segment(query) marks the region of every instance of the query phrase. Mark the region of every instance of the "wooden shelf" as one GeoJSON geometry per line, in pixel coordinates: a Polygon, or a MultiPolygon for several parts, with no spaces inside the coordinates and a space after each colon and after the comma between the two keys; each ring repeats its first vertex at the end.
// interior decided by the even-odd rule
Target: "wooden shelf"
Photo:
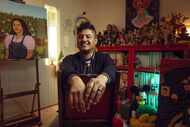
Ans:
{"type": "Polygon", "coordinates": [[[119,70],[128,70],[128,65],[120,65],[115,67],[118,69],[119,70]]]}
{"type": "Polygon", "coordinates": [[[175,44],[171,45],[141,45],[125,46],[104,46],[98,47],[98,50],[101,51],[108,51],[112,52],[117,51],[127,51],[131,48],[134,48],[134,50],[139,51],[151,51],[149,52],[153,51],[156,52],[156,51],[160,52],[161,51],[177,51],[190,50],[190,45],[186,44],[175,44]]]}
{"type": "MultiPolygon", "coordinates": [[[[148,72],[159,73],[160,71],[159,67],[143,67],[141,66],[137,68],[136,71],[143,72],[148,72]]],[[[119,70],[124,70],[124,71],[128,70],[128,66],[126,65],[119,65],[121,66],[117,66],[115,67],[119,70]]]]}
{"type": "Polygon", "coordinates": [[[160,71],[159,67],[139,67],[138,66],[137,71],[142,72],[148,72],[159,73],[160,71]]]}
{"type": "Polygon", "coordinates": [[[135,46],[136,51],[155,51],[153,52],[159,51],[157,52],[164,51],[177,51],[190,50],[190,45],[182,44],[184,45],[180,44],[177,44],[173,45],[158,45],[144,46],[135,46]]]}
{"type": "MultiPolygon", "coordinates": [[[[125,68],[128,72],[128,87],[132,86],[134,83],[134,75],[135,71],[145,72],[160,73],[159,68],[149,67],[138,67],[136,70],[135,67],[136,56],[137,52],[165,52],[182,51],[189,51],[190,53],[190,44],[173,44],[171,45],[135,45],[117,46],[105,46],[97,47],[98,51],[105,52],[127,52],[127,58],[126,58],[128,62],[127,65],[127,67],[121,67],[123,66],[118,67],[117,66],[118,70],[125,70],[125,68]]],[[[131,99],[132,95],[130,91],[129,91],[127,91],[129,99],[130,97],[131,99]]]]}
{"type": "Polygon", "coordinates": [[[102,47],[98,47],[96,48],[100,51],[112,51],[110,52],[119,51],[126,51],[131,47],[129,46],[100,46],[102,47]]]}

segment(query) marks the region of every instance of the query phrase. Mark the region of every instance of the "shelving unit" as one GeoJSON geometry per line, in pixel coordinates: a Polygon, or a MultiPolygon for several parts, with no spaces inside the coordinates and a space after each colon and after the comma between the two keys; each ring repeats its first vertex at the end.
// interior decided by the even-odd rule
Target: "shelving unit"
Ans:
{"type": "MultiPolygon", "coordinates": [[[[134,66],[136,58],[136,53],[139,52],[165,52],[182,51],[190,51],[190,45],[184,44],[174,44],[172,45],[139,45],[121,46],[106,46],[98,47],[98,51],[107,52],[127,52],[128,54],[128,58],[127,56],[128,61],[127,65],[128,69],[128,87],[129,87],[134,84],[134,75],[135,71],[136,71],[134,66]]],[[[159,72],[159,68],[148,67],[141,67],[137,68],[137,71],[152,72],[150,71],[156,72],[154,71],[159,72]]],[[[128,93],[129,98],[131,98],[131,94],[129,90],[128,93]]]]}
{"type": "MultiPolygon", "coordinates": [[[[1,74],[0,77],[0,127],[6,127],[25,126],[30,124],[33,125],[40,125],[41,123],[40,103],[40,96],[39,85],[40,87],[39,76],[38,59],[35,59],[36,78],[36,82],[34,88],[35,89],[24,91],[14,93],[6,94],[3,93],[3,89],[1,85],[1,74]],[[4,114],[4,101],[9,100],[15,98],[26,96],[30,96],[28,95],[32,95],[32,104],[31,111],[25,115],[18,117],[11,118],[9,119],[5,119],[4,114]],[[35,109],[35,101],[37,98],[37,109],[35,109]]],[[[7,62],[14,62],[9,60],[10,61],[2,61],[6,63],[7,62]]],[[[26,60],[22,60],[20,61],[24,61],[26,60]]]]}

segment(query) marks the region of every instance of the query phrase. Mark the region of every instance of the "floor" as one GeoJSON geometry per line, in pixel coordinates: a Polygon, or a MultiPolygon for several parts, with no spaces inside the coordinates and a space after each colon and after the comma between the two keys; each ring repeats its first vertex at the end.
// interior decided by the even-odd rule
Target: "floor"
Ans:
{"type": "MultiPolygon", "coordinates": [[[[38,125],[34,126],[31,127],[59,127],[58,120],[58,111],[57,113],[58,109],[58,105],[54,105],[56,106],[52,106],[52,107],[41,110],[41,114],[42,124],[41,126],[36,126],[38,125]]],[[[100,125],[95,124],[91,125],[85,124],[85,127],[100,127],[100,125]]],[[[111,127],[106,125],[105,125],[101,125],[101,127],[111,127]]],[[[73,125],[72,125],[68,127],[73,127],[73,125]]],[[[80,124],[79,126],[81,126],[80,124]]]]}
{"type": "MultiPolygon", "coordinates": [[[[40,127],[59,127],[58,122],[58,111],[57,113],[58,109],[58,106],[56,105],[54,106],[53,106],[49,108],[47,108],[41,111],[42,123],[42,125],[40,127]]],[[[94,124],[93,127],[97,127],[101,127],[99,126],[97,126],[94,124]]],[[[31,126],[34,127],[38,127],[40,126],[31,126]]],[[[107,126],[101,126],[102,127],[109,127],[107,126]]],[[[89,127],[92,127],[90,124],[90,126],[86,125],[89,127]]],[[[70,125],[69,127],[71,127],[70,125]]]]}
{"type": "MultiPolygon", "coordinates": [[[[58,106],[56,105],[54,106],[53,106],[49,108],[43,109],[41,112],[42,117],[41,115],[42,118],[42,125],[40,127],[59,127],[58,122],[58,114],[57,109],[58,111],[58,106]]],[[[40,126],[32,126],[34,127],[38,127],[40,126]]]]}

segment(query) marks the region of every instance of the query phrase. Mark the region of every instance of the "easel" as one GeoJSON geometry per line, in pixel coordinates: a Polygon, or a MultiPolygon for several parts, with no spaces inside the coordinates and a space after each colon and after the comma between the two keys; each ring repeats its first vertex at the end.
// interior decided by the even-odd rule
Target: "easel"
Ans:
{"type": "Polygon", "coordinates": [[[26,125],[41,125],[41,121],[40,104],[40,93],[39,88],[40,84],[39,79],[39,71],[38,58],[35,59],[36,77],[36,81],[34,90],[31,90],[19,92],[9,94],[5,94],[4,96],[2,85],[1,87],[1,74],[0,77],[0,127],[24,127],[26,125]],[[32,107],[31,112],[30,112],[25,115],[20,117],[14,118],[7,120],[4,117],[4,102],[5,100],[19,97],[26,96],[30,96],[28,95],[33,95],[32,102],[32,107]],[[37,97],[37,108],[34,112],[35,103],[35,100],[37,97]]]}

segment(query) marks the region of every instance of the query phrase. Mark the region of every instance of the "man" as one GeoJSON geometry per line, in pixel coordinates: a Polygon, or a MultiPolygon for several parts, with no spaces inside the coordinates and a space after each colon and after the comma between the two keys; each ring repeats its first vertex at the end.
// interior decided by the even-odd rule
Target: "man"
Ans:
{"type": "Polygon", "coordinates": [[[69,89],[69,103],[72,109],[81,112],[85,112],[90,109],[91,106],[97,104],[100,100],[105,91],[107,85],[111,85],[115,80],[115,75],[116,69],[114,64],[110,56],[104,53],[96,52],[96,43],[97,45],[96,31],[93,25],[88,22],[84,23],[82,23],[77,29],[77,46],[79,50],[80,51],[76,53],[65,57],[62,62],[61,67],[65,81],[67,81],[67,82],[69,89]],[[91,78],[90,80],[86,85],[80,77],[79,74],[94,74],[98,75],[94,78],[91,78]]]}

